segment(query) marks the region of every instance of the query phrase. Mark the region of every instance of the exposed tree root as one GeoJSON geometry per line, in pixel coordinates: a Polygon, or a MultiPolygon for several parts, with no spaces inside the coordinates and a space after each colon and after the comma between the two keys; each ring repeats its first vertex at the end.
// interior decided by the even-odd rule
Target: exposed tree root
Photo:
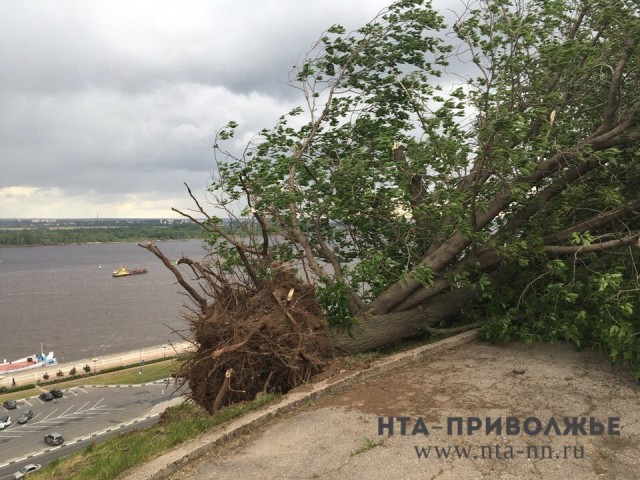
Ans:
{"type": "Polygon", "coordinates": [[[240,401],[253,399],[259,392],[285,392],[307,381],[322,370],[332,353],[330,338],[312,287],[301,283],[291,272],[281,271],[271,281],[267,282],[257,291],[227,289],[225,293],[218,292],[214,303],[203,313],[193,312],[187,317],[193,337],[198,349],[183,365],[178,374],[187,380],[192,399],[212,413],[224,406],[240,401]]]}

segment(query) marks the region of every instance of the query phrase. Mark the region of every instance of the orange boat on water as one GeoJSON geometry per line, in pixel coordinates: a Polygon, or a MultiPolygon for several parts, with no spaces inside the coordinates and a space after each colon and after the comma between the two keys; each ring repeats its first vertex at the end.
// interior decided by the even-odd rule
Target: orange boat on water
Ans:
{"type": "Polygon", "coordinates": [[[121,277],[139,274],[147,273],[147,269],[136,269],[128,270],[124,267],[120,267],[120,268],[112,273],[113,278],[114,277],[121,277]]]}

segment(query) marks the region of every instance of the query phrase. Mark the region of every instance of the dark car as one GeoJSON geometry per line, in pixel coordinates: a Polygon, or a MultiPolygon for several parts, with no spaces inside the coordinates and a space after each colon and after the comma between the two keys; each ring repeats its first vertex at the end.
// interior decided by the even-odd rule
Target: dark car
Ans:
{"type": "Polygon", "coordinates": [[[50,433],[44,437],[44,441],[48,444],[54,446],[62,444],[64,440],[61,434],[57,433],[50,433]]]}
{"type": "Polygon", "coordinates": [[[26,423],[33,418],[33,414],[32,410],[27,410],[20,415],[17,420],[19,424],[23,424],[26,423]]]}
{"type": "Polygon", "coordinates": [[[50,390],[49,392],[53,397],[54,398],[60,398],[63,396],[63,392],[59,389],[52,389],[54,390],[50,390]]]}
{"type": "Polygon", "coordinates": [[[39,398],[44,402],[53,400],[53,398],[54,398],[52,394],[48,392],[45,392],[41,394],[40,393],[39,398]]]}
{"type": "Polygon", "coordinates": [[[8,410],[17,408],[17,402],[14,400],[5,400],[2,405],[4,408],[8,410]]]}

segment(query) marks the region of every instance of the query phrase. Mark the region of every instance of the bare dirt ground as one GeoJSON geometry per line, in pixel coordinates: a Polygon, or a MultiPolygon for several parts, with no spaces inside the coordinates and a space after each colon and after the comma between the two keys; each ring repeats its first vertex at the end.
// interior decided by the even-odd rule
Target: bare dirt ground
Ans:
{"type": "Polygon", "coordinates": [[[529,347],[521,344],[491,345],[474,342],[365,381],[272,420],[265,425],[237,438],[182,466],[168,478],[175,480],[192,479],[273,479],[277,478],[368,479],[377,478],[410,479],[640,479],[640,386],[628,369],[610,365],[608,357],[592,352],[577,352],[567,345],[536,345],[529,347]],[[562,434],[565,429],[564,417],[585,417],[587,434],[591,417],[606,424],[609,417],[619,417],[619,435],[585,435],[578,428],[565,435],[550,431],[549,435],[506,434],[506,417],[517,417],[521,425],[528,416],[540,419],[543,430],[554,417],[562,434]],[[400,420],[394,420],[394,435],[378,435],[379,417],[386,423],[392,417],[411,417],[407,425],[409,434],[421,416],[430,434],[400,435],[400,420]],[[447,418],[479,417],[484,425],[470,436],[466,430],[459,436],[456,428],[448,435],[447,418]],[[502,418],[502,434],[485,432],[486,417],[502,418]]]}

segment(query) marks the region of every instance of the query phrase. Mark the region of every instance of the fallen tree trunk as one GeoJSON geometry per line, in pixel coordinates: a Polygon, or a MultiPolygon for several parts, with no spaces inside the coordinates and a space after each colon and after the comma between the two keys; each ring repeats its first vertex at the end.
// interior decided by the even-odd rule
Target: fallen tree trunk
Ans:
{"type": "MultiPolygon", "coordinates": [[[[356,317],[357,322],[348,332],[335,330],[330,334],[333,347],[338,353],[349,354],[369,351],[389,345],[422,333],[444,321],[460,316],[463,309],[474,304],[478,296],[472,288],[460,288],[441,293],[430,298],[424,303],[404,311],[371,316],[365,313],[356,317]]],[[[217,298],[211,296],[211,304],[206,301],[205,296],[198,294],[194,287],[184,277],[180,269],[176,268],[155,245],[149,243],[138,245],[156,255],[173,274],[178,282],[199,307],[201,322],[207,322],[217,298]]],[[[203,291],[216,292],[211,287],[212,278],[202,275],[203,268],[199,263],[192,260],[183,259],[178,262],[189,265],[199,281],[204,281],[203,291]]],[[[286,316],[287,312],[273,291],[276,301],[286,316]]],[[[230,287],[228,284],[223,291],[228,292],[230,287]]],[[[278,289],[279,285],[274,285],[273,289],[278,289]]]]}
{"type": "Polygon", "coordinates": [[[338,352],[350,354],[369,351],[389,345],[424,332],[426,328],[433,327],[443,321],[459,316],[464,308],[471,306],[476,298],[476,294],[471,288],[453,290],[430,299],[428,303],[403,312],[394,312],[382,315],[360,317],[356,326],[348,333],[342,332],[338,333],[334,332],[331,337],[332,344],[338,352]]]}

